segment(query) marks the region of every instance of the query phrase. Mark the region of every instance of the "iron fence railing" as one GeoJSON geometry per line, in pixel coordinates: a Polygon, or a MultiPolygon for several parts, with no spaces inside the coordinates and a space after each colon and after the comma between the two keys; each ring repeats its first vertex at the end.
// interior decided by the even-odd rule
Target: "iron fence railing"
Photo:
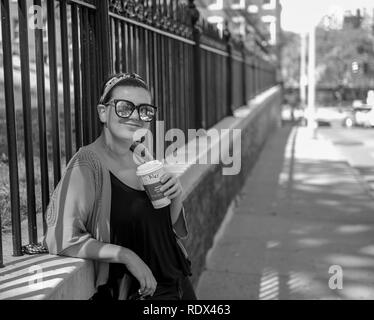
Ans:
{"type": "MultiPolygon", "coordinates": [[[[222,37],[217,30],[200,18],[193,1],[141,0],[20,0],[14,1],[0,0],[2,45],[0,65],[3,76],[0,80],[0,108],[0,176],[2,180],[0,187],[1,226],[10,220],[13,243],[13,256],[22,255],[21,225],[23,218],[27,217],[29,243],[37,243],[40,222],[44,233],[46,227],[43,215],[48,204],[51,192],[60,180],[63,169],[74,153],[83,145],[90,144],[99,134],[99,125],[95,109],[102,81],[113,72],[136,72],[145,78],[149,84],[156,104],[159,108],[158,120],[165,120],[165,129],[178,128],[185,132],[189,129],[209,128],[260,92],[276,83],[275,65],[267,60],[267,54],[258,46],[248,49],[226,31],[222,37]],[[33,5],[36,14],[42,12],[42,27],[30,28],[30,9],[33,5]]],[[[0,231],[0,267],[3,263],[3,251],[0,231]]],[[[35,27],[39,18],[35,15],[35,27]]]]}

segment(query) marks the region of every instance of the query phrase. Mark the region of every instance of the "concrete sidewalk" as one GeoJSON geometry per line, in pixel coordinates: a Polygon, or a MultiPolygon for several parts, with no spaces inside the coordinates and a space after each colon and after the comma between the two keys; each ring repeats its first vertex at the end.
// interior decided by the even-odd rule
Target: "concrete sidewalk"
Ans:
{"type": "Polygon", "coordinates": [[[226,220],[218,238],[207,259],[206,269],[200,279],[197,290],[199,299],[374,299],[374,201],[367,188],[331,143],[320,138],[312,139],[305,128],[295,128],[283,127],[269,139],[258,161],[240,194],[240,199],[231,218],[226,220]],[[329,289],[329,278],[334,275],[329,272],[331,266],[340,266],[343,271],[343,289],[329,289]]]}

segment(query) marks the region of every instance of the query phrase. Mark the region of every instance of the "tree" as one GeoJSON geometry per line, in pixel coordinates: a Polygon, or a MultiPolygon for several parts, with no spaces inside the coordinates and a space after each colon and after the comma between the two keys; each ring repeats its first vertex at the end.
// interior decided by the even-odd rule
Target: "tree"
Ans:
{"type": "MultiPolygon", "coordinates": [[[[374,87],[374,35],[367,29],[353,29],[347,28],[338,30],[333,28],[328,30],[322,28],[317,28],[316,37],[316,78],[317,87],[331,87],[336,88],[340,86],[351,87],[374,87]]],[[[300,69],[300,35],[290,32],[283,32],[282,46],[282,73],[284,81],[286,87],[298,87],[299,83],[300,69]]]]}
{"type": "Polygon", "coordinates": [[[340,85],[352,87],[367,87],[374,86],[374,40],[372,35],[364,29],[355,29],[325,30],[319,27],[316,34],[317,40],[317,82],[319,87],[337,87],[340,85]]]}
{"type": "Polygon", "coordinates": [[[299,83],[300,73],[300,36],[297,34],[292,32],[282,31],[282,50],[281,48],[282,55],[282,75],[285,87],[298,87],[299,83]]]}

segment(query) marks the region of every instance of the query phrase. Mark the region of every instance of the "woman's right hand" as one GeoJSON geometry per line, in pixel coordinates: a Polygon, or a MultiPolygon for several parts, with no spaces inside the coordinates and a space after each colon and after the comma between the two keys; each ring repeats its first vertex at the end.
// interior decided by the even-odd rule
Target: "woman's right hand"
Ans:
{"type": "Polygon", "coordinates": [[[150,269],[137,254],[131,251],[130,255],[128,257],[126,265],[127,268],[135,278],[139,281],[140,289],[139,293],[144,297],[149,296],[153,296],[154,292],[156,291],[157,283],[150,269]]]}

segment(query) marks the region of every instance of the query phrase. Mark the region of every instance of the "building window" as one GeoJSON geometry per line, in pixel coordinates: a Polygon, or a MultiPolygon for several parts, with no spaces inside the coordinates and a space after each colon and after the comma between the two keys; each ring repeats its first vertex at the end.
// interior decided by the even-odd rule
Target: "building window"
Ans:
{"type": "Polygon", "coordinates": [[[220,16],[211,16],[207,18],[208,23],[212,24],[213,25],[218,29],[221,36],[223,35],[224,25],[224,18],[220,16]]]}
{"type": "Polygon", "coordinates": [[[276,7],[276,0],[263,0],[263,4],[262,6],[264,10],[274,10],[276,7]]]}
{"type": "Polygon", "coordinates": [[[231,9],[236,10],[246,9],[245,8],[246,4],[246,0],[234,0],[231,5],[231,9]]]}
{"type": "Polygon", "coordinates": [[[240,35],[245,35],[245,26],[246,26],[244,17],[240,16],[236,17],[233,17],[232,20],[232,30],[233,34],[240,35]]]}
{"type": "Polygon", "coordinates": [[[213,1],[210,1],[210,4],[207,6],[208,10],[222,10],[223,8],[223,0],[217,0],[213,1]]]}
{"type": "Polygon", "coordinates": [[[220,16],[211,16],[207,18],[208,23],[213,24],[217,24],[222,23],[224,22],[224,18],[220,16]]]}
{"type": "Polygon", "coordinates": [[[276,21],[274,17],[269,16],[264,16],[262,19],[266,32],[267,37],[270,45],[275,45],[277,40],[276,27],[276,21]]]}
{"type": "Polygon", "coordinates": [[[261,17],[262,21],[266,23],[275,22],[276,20],[275,16],[271,15],[266,15],[261,17]]]}
{"type": "Polygon", "coordinates": [[[246,10],[250,13],[253,13],[254,14],[259,12],[259,9],[257,5],[249,5],[248,8],[248,10],[246,10]]]}

